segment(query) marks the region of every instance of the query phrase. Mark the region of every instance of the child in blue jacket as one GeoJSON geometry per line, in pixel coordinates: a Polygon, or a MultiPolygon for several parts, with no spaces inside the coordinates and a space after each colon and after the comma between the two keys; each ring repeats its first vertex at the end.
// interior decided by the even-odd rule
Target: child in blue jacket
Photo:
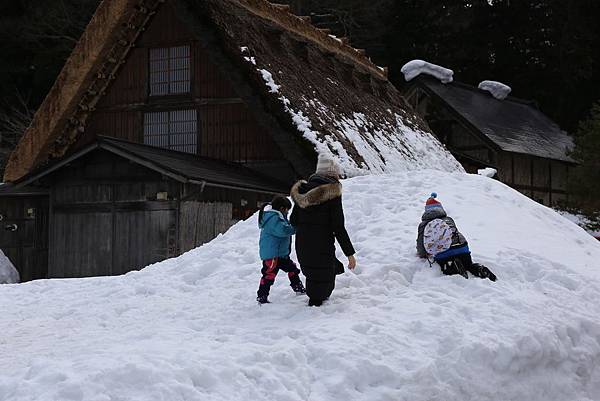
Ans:
{"type": "Polygon", "coordinates": [[[259,212],[259,227],[261,230],[259,243],[260,251],[260,257],[262,261],[262,276],[257,294],[257,300],[260,304],[269,303],[268,298],[269,292],[272,285],[279,270],[287,271],[291,288],[298,294],[304,294],[305,290],[299,276],[300,271],[296,266],[289,256],[291,252],[291,237],[296,232],[289,222],[287,218],[288,213],[291,207],[291,203],[286,197],[276,196],[272,201],[270,210],[265,210],[267,205],[264,205],[259,212]]]}

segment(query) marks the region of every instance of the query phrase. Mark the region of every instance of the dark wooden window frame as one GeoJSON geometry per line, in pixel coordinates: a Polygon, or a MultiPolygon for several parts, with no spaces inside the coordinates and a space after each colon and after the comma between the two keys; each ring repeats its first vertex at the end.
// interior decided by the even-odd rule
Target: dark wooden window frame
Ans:
{"type": "MultiPolygon", "coordinates": [[[[149,98],[180,97],[179,96],[191,95],[193,93],[194,77],[193,58],[194,60],[194,43],[186,42],[183,43],[179,42],[177,43],[162,43],[154,47],[147,48],[147,66],[148,70],[147,81],[147,92],[149,98]],[[167,93],[152,93],[152,85],[153,87],[152,77],[153,73],[152,62],[157,60],[152,60],[152,50],[166,49],[168,53],[168,57],[161,60],[167,60],[167,69],[159,71],[167,73],[168,81],[161,83],[167,85],[168,87],[167,93]],[[171,68],[172,64],[171,50],[180,47],[188,47],[189,51],[187,57],[178,57],[175,59],[187,59],[189,76],[187,80],[181,81],[171,81],[171,74],[174,70],[171,68]],[[189,84],[187,91],[179,92],[171,92],[171,86],[173,82],[188,82],[189,84]]],[[[180,70],[185,71],[185,69],[180,70]]]]}
{"type": "MultiPolygon", "coordinates": [[[[201,138],[200,131],[201,127],[199,115],[200,115],[200,111],[196,108],[169,108],[171,109],[151,110],[141,113],[142,125],[142,140],[145,145],[186,153],[200,155],[201,138]],[[195,131],[194,135],[195,139],[195,144],[192,143],[186,144],[173,144],[171,140],[173,135],[178,135],[171,132],[171,113],[180,111],[178,112],[193,111],[195,114],[195,131]],[[146,141],[147,136],[146,131],[147,124],[146,121],[146,116],[152,114],[156,114],[158,113],[167,113],[168,117],[166,123],[168,131],[166,133],[167,141],[166,146],[162,146],[152,143],[146,141]],[[184,146],[186,145],[190,148],[184,150],[173,148],[173,146],[184,146]],[[192,146],[194,147],[192,152],[192,146]]],[[[191,135],[191,131],[187,133],[178,133],[184,135],[191,135]]],[[[182,123],[193,121],[191,120],[187,120],[185,121],[178,121],[182,123]]],[[[163,134],[154,134],[153,137],[158,137],[163,134]]]]}

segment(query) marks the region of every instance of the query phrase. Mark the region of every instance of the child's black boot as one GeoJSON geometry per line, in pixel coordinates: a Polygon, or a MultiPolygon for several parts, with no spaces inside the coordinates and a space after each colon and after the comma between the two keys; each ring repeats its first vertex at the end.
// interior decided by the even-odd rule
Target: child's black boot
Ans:
{"type": "Polygon", "coordinates": [[[297,295],[301,295],[306,293],[305,287],[303,286],[302,282],[297,282],[299,283],[291,284],[291,286],[293,290],[297,295]]]}
{"type": "Polygon", "coordinates": [[[262,295],[257,297],[257,302],[262,305],[263,304],[270,303],[270,302],[267,295],[262,295]]]}

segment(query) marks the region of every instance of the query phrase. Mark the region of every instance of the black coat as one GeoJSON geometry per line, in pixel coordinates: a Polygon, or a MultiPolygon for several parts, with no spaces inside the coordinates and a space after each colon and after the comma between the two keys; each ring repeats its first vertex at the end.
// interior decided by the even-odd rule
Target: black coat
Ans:
{"type": "Polygon", "coordinates": [[[291,195],[295,203],[290,219],[291,224],[296,228],[296,237],[295,244],[298,260],[301,266],[328,269],[335,265],[335,241],[336,238],[346,256],[354,255],[355,251],[344,225],[344,216],[342,204],[342,187],[339,181],[330,178],[317,175],[312,175],[308,181],[301,181],[292,186],[291,195]]]}

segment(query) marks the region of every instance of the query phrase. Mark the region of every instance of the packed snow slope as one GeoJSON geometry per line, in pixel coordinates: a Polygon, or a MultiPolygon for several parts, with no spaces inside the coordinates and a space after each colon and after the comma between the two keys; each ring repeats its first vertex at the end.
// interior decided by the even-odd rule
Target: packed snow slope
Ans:
{"type": "Polygon", "coordinates": [[[178,257],[120,277],[41,281],[0,287],[0,400],[131,400],[297,400],[524,401],[587,401],[600,399],[600,244],[575,224],[490,178],[460,173],[420,171],[403,174],[358,177],[344,182],[344,202],[348,229],[358,253],[358,270],[339,276],[332,299],[320,308],[307,308],[307,298],[293,295],[284,273],[279,275],[271,293],[271,304],[260,307],[254,302],[259,276],[256,217],[241,223],[211,243],[178,257]],[[500,277],[497,283],[475,278],[448,277],[415,256],[415,234],[427,195],[433,190],[470,241],[474,259],[489,266],[500,277]]]}

